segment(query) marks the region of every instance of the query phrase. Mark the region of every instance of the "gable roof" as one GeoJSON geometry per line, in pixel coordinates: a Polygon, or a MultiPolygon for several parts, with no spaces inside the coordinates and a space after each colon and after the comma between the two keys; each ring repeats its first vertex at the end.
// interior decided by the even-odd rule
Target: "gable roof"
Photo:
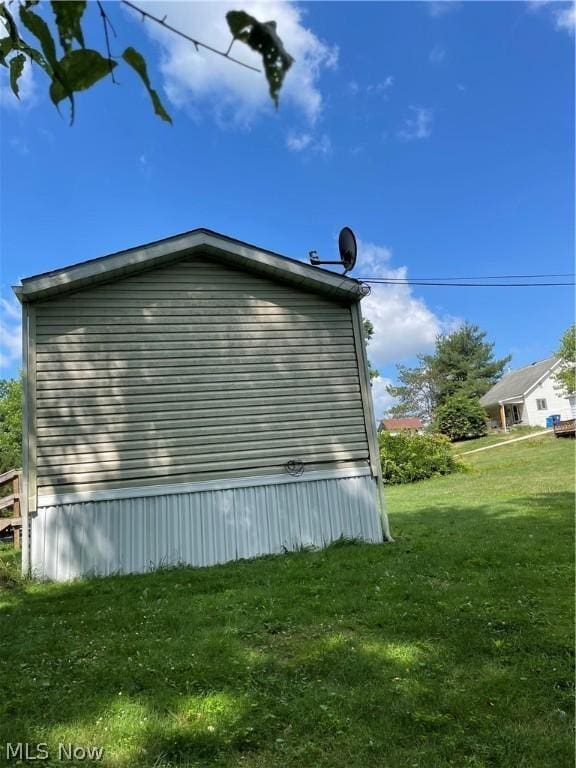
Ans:
{"type": "Polygon", "coordinates": [[[394,418],[381,420],[380,425],[380,430],[398,430],[402,429],[417,430],[422,429],[423,425],[420,418],[412,417],[408,417],[404,418],[394,418]]]}
{"type": "Polygon", "coordinates": [[[204,228],[200,228],[134,248],[78,263],[70,266],[22,279],[22,285],[13,288],[20,301],[33,301],[103,283],[161,265],[195,253],[200,253],[228,264],[297,286],[311,290],[348,303],[357,302],[370,291],[360,281],[301,262],[204,228]]]}
{"type": "Polygon", "coordinates": [[[556,367],[559,362],[558,357],[550,357],[515,370],[507,374],[499,381],[479,400],[485,408],[507,400],[524,397],[534,386],[556,367]]]}

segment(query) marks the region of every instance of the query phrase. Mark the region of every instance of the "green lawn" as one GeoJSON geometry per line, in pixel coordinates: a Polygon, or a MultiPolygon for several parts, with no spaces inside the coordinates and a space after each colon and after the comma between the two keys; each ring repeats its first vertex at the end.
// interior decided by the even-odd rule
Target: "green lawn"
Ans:
{"type": "MultiPolygon", "coordinates": [[[[506,432],[493,432],[483,437],[474,439],[455,442],[452,446],[454,453],[459,454],[476,449],[501,443],[514,439],[527,436],[532,433],[542,432],[544,428],[534,427],[516,427],[506,432]]],[[[542,437],[536,439],[545,439],[543,435],[542,437]]],[[[552,430],[550,430],[550,436],[552,436],[552,430]]]]}
{"type": "Polygon", "coordinates": [[[59,585],[12,584],[5,570],[0,575],[6,586],[0,591],[0,755],[4,740],[104,746],[103,766],[247,766],[251,768],[572,768],[573,760],[571,721],[573,693],[573,442],[541,438],[470,456],[474,472],[391,488],[387,494],[395,545],[347,545],[201,570],[185,569],[59,585]]]}

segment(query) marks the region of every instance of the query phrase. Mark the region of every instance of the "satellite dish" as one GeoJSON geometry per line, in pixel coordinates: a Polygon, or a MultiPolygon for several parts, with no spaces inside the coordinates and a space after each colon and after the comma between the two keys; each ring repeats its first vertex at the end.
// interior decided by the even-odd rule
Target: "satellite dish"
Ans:
{"type": "Polygon", "coordinates": [[[354,268],[357,256],[357,244],[355,236],[352,230],[348,227],[344,227],[339,234],[339,250],[342,263],[345,269],[344,273],[346,273],[354,268]]]}
{"type": "Polygon", "coordinates": [[[355,236],[352,230],[348,227],[344,227],[340,232],[339,237],[339,245],[340,261],[323,261],[319,259],[317,252],[313,250],[309,252],[309,258],[312,265],[329,264],[344,266],[344,275],[355,267],[357,255],[357,244],[355,236]]]}

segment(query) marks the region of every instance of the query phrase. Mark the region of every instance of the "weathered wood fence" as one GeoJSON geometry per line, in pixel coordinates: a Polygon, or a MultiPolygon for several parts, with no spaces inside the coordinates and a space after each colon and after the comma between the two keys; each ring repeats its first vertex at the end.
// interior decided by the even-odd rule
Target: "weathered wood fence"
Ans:
{"type": "Polygon", "coordinates": [[[0,497],[0,515],[4,515],[4,510],[12,509],[12,516],[0,516],[0,535],[12,533],[15,548],[20,549],[21,520],[20,511],[21,475],[21,470],[17,469],[12,469],[0,475],[0,487],[7,485],[11,486],[11,493],[0,497]]]}

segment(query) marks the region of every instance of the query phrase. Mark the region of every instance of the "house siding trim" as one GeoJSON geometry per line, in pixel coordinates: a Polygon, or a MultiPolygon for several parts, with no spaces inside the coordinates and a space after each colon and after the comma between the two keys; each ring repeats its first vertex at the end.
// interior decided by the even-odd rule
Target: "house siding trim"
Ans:
{"type": "Polygon", "coordinates": [[[28,576],[30,567],[30,535],[29,512],[36,509],[35,456],[34,448],[35,444],[35,366],[31,358],[34,347],[32,338],[31,327],[34,315],[34,310],[29,303],[22,303],[22,376],[23,380],[22,459],[22,494],[20,499],[22,523],[22,555],[21,568],[23,576],[28,576]]]}
{"type": "Polygon", "coordinates": [[[84,502],[118,500],[201,492],[237,488],[244,488],[269,485],[278,485],[288,483],[350,478],[371,476],[370,468],[366,467],[353,467],[345,469],[320,470],[305,472],[299,476],[295,476],[287,474],[263,475],[202,481],[164,485],[156,485],[104,490],[96,490],[73,493],[42,495],[38,496],[38,507],[43,508],[65,504],[84,502]]]}
{"type": "Polygon", "coordinates": [[[22,279],[22,285],[14,290],[21,301],[48,297],[59,293],[74,291],[133,274],[141,270],[157,267],[200,250],[210,253],[224,261],[246,269],[258,270],[270,277],[282,280],[350,302],[358,301],[364,294],[364,287],[356,280],[291,259],[221,235],[208,230],[199,229],[184,234],[78,264],[50,273],[22,279]]]}
{"type": "Polygon", "coordinates": [[[385,501],[384,484],[380,459],[377,426],[374,411],[368,361],[363,332],[363,317],[360,301],[350,308],[352,319],[359,373],[361,392],[369,451],[371,472],[376,481],[378,498],[378,507],[383,539],[390,542],[394,541],[391,535],[385,501]]]}

